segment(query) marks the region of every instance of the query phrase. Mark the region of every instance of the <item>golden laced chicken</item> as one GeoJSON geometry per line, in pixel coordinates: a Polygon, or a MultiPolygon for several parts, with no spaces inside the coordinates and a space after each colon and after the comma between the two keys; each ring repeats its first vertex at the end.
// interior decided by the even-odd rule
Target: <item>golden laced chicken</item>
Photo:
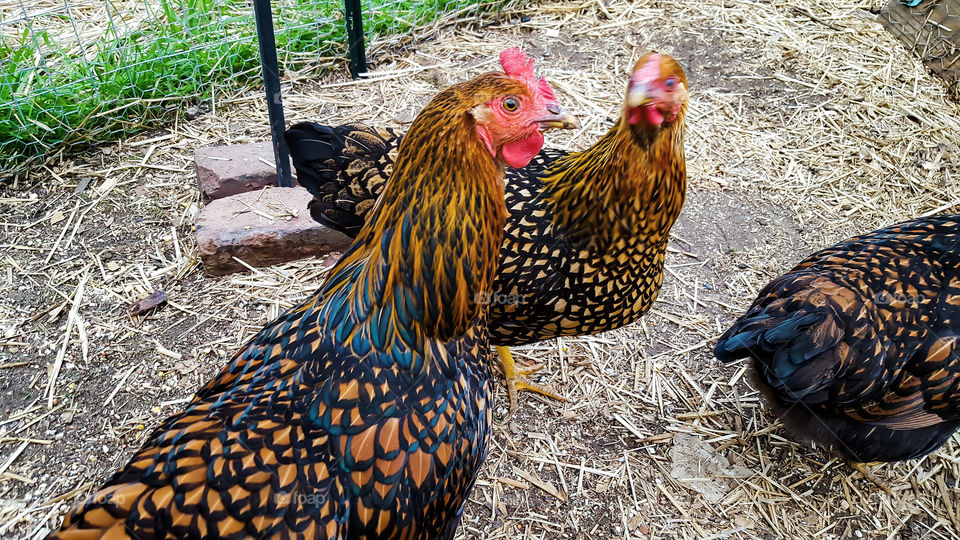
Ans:
{"type": "Polygon", "coordinates": [[[536,78],[523,52],[513,48],[502,53],[505,73],[488,73],[439,93],[421,112],[399,150],[394,171],[384,188],[384,199],[318,291],[262,329],[195,397],[186,410],[165,420],[121,471],[67,516],[55,538],[249,538],[274,537],[396,539],[453,538],[464,503],[487,452],[491,415],[486,308],[476,299],[492,290],[505,218],[503,165],[523,166],[542,148],[542,129],[570,123],[547,82],[536,78]]]}
{"type": "Polygon", "coordinates": [[[793,434],[834,448],[857,470],[889,492],[869,471],[866,463],[905,460],[921,457],[941,446],[960,425],[960,215],[945,215],[899,224],[847,240],[808,257],[787,274],[767,284],[747,312],[721,336],[715,349],[716,358],[726,362],[741,358],[752,358],[757,384],[793,434]]]}
{"type": "MultiPolygon", "coordinates": [[[[563,336],[584,335],[614,329],[637,321],[651,306],[661,289],[668,236],[684,202],[686,181],[683,140],[688,91],[684,71],[672,57],[651,52],[639,58],[628,81],[621,115],[616,124],[591,147],[579,153],[545,149],[525,168],[507,170],[506,187],[507,224],[490,307],[491,340],[498,347],[510,396],[511,409],[515,409],[517,389],[533,390],[558,399],[563,399],[532,384],[525,376],[535,370],[518,371],[507,347],[563,336]]],[[[302,122],[285,133],[300,183],[315,196],[309,207],[315,219],[347,234],[356,234],[383,188],[383,180],[392,168],[402,133],[353,123],[334,127],[302,122]]]]}

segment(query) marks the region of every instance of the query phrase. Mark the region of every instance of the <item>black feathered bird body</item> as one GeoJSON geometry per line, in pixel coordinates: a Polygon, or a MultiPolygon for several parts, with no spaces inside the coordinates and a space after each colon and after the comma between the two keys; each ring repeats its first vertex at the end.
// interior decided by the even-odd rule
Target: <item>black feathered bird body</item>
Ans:
{"type": "Polygon", "coordinates": [[[834,447],[850,460],[860,462],[905,460],[922,456],[942,445],[960,425],[960,215],[921,218],[847,240],[813,255],[764,288],[750,309],[720,338],[714,352],[721,361],[752,357],[758,382],[792,431],[802,436],[834,447]]]}
{"type": "Polygon", "coordinates": [[[662,135],[667,140],[661,145],[641,145],[622,135],[620,126],[615,126],[592,147],[581,152],[542,151],[535,161],[522,170],[508,171],[506,200],[508,216],[498,272],[494,284],[495,297],[491,305],[491,339],[497,344],[519,345],[559,336],[586,335],[619,328],[635,321],[648,311],[661,290],[669,231],[677,219],[685,197],[685,169],[682,152],[663,152],[664,147],[682,148],[682,129],[673,129],[662,135]],[[658,151],[668,154],[658,166],[653,166],[658,151]]]}
{"type": "MultiPolygon", "coordinates": [[[[422,350],[383,347],[376,336],[364,336],[349,324],[329,324],[337,310],[322,309],[321,292],[263,329],[220,375],[201,390],[186,411],[162,423],[128,465],[69,518],[69,525],[82,530],[112,522],[113,534],[131,530],[137,538],[190,537],[248,538],[268,536],[322,538],[452,538],[465,500],[485,455],[490,423],[490,372],[485,362],[470,361],[488,355],[486,337],[472,329],[449,343],[425,342],[422,350]]],[[[61,537],[71,538],[69,528],[61,537]]]]}

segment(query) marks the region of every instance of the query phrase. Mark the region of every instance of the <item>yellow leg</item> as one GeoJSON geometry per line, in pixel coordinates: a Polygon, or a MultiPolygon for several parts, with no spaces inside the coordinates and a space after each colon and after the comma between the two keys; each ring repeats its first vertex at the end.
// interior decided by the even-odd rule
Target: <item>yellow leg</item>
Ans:
{"type": "Polygon", "coordinates": [[[876,485],[885,491],[888,495],[893,496],[892,490],[883,482],[876,477],[870,469],[871,465],[878,465],[882,463],[878,462],[868,463],[855,462],[847,459],[847,464],[853,469],[860,473],[863,477],[876,485]]]}
{"type": "Polygon", "coordinates": [[[534,384],[527,379],[526,376],[534,373],[543,367],[539,366],[524,370],[517,369],[515,362],[508,347],[501,346],[497,346],[496,349],[500,358],[508,392],[511,412],[515,411],[517,400],[517,392],[520,390],[526,390],[535,392],[560,401],[567,401],[566,398],[557,394],[546,390],[534,384]]]}

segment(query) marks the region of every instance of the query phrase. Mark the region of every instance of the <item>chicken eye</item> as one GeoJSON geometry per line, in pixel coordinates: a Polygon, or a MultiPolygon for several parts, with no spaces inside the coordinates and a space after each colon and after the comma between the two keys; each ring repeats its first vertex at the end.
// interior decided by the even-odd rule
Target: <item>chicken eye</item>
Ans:
{"type": "Polygon", "coordinates": [[[516,98],[512,97],[508,97],[502,101],[502,108],[508,112],[515,112],[519,107],[519,102],[516,98]]]}

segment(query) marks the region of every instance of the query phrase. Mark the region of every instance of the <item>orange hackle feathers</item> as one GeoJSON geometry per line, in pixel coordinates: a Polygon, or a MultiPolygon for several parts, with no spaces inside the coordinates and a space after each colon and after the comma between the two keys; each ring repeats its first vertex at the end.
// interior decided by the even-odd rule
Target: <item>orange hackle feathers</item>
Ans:
{"type": "Polygon", "coordinates": [[[384,228],[389,227],[402,215],[409,230],[392,238],[393,249],[402,254],[385,267],[370,265],[371,270],[381,274],[367,283],[383,283],[384,302],[391,302],[399,287],[415,291],[411,300],[418,307],[420,326],[430,335],[444,339],[463,332],[466,325],[476,318],[481,307],[476,301],[482,291],[490,291],[492,276],[488,269],[494,267],[502,233],[494,226],[491,234],[484,234],[484,225],[504,222],[505,218],[502,191],[502,164],[491,161],[478,137],[470,136],[475,126],[468,114],[474,103],[490,101],[496,93],[521,93],[531,95],[525,86],[502,74],[490,73],[477,78],[477,84],[463,84],[446,93],[441,100],[444,105],[425,110],[415,121],[410,134],[400,146],[400,154],[394,168],[394,175],[415,178],[415,189],[388,183],[370,220],[357,237],[358,242],[370,248],[345,256],[343,264],[359,258],[380,256],[375,248],[382,239],[384,228]],[[438,188],[448,181],[472,188],[488,197],[462,196],[451,198],[449,192],[438,188]],[[432,144],[439,144],[438,151],[426,156],[416,150],[432,144]],[[470,244],[463,250],[451,251],[448,247],[461,243],[465,238],[470,244]],[[410,245],[403,246],[405,236],[410,238],[410,245]],[[435,302],[441,297],[448,302],[435,302]]]}

